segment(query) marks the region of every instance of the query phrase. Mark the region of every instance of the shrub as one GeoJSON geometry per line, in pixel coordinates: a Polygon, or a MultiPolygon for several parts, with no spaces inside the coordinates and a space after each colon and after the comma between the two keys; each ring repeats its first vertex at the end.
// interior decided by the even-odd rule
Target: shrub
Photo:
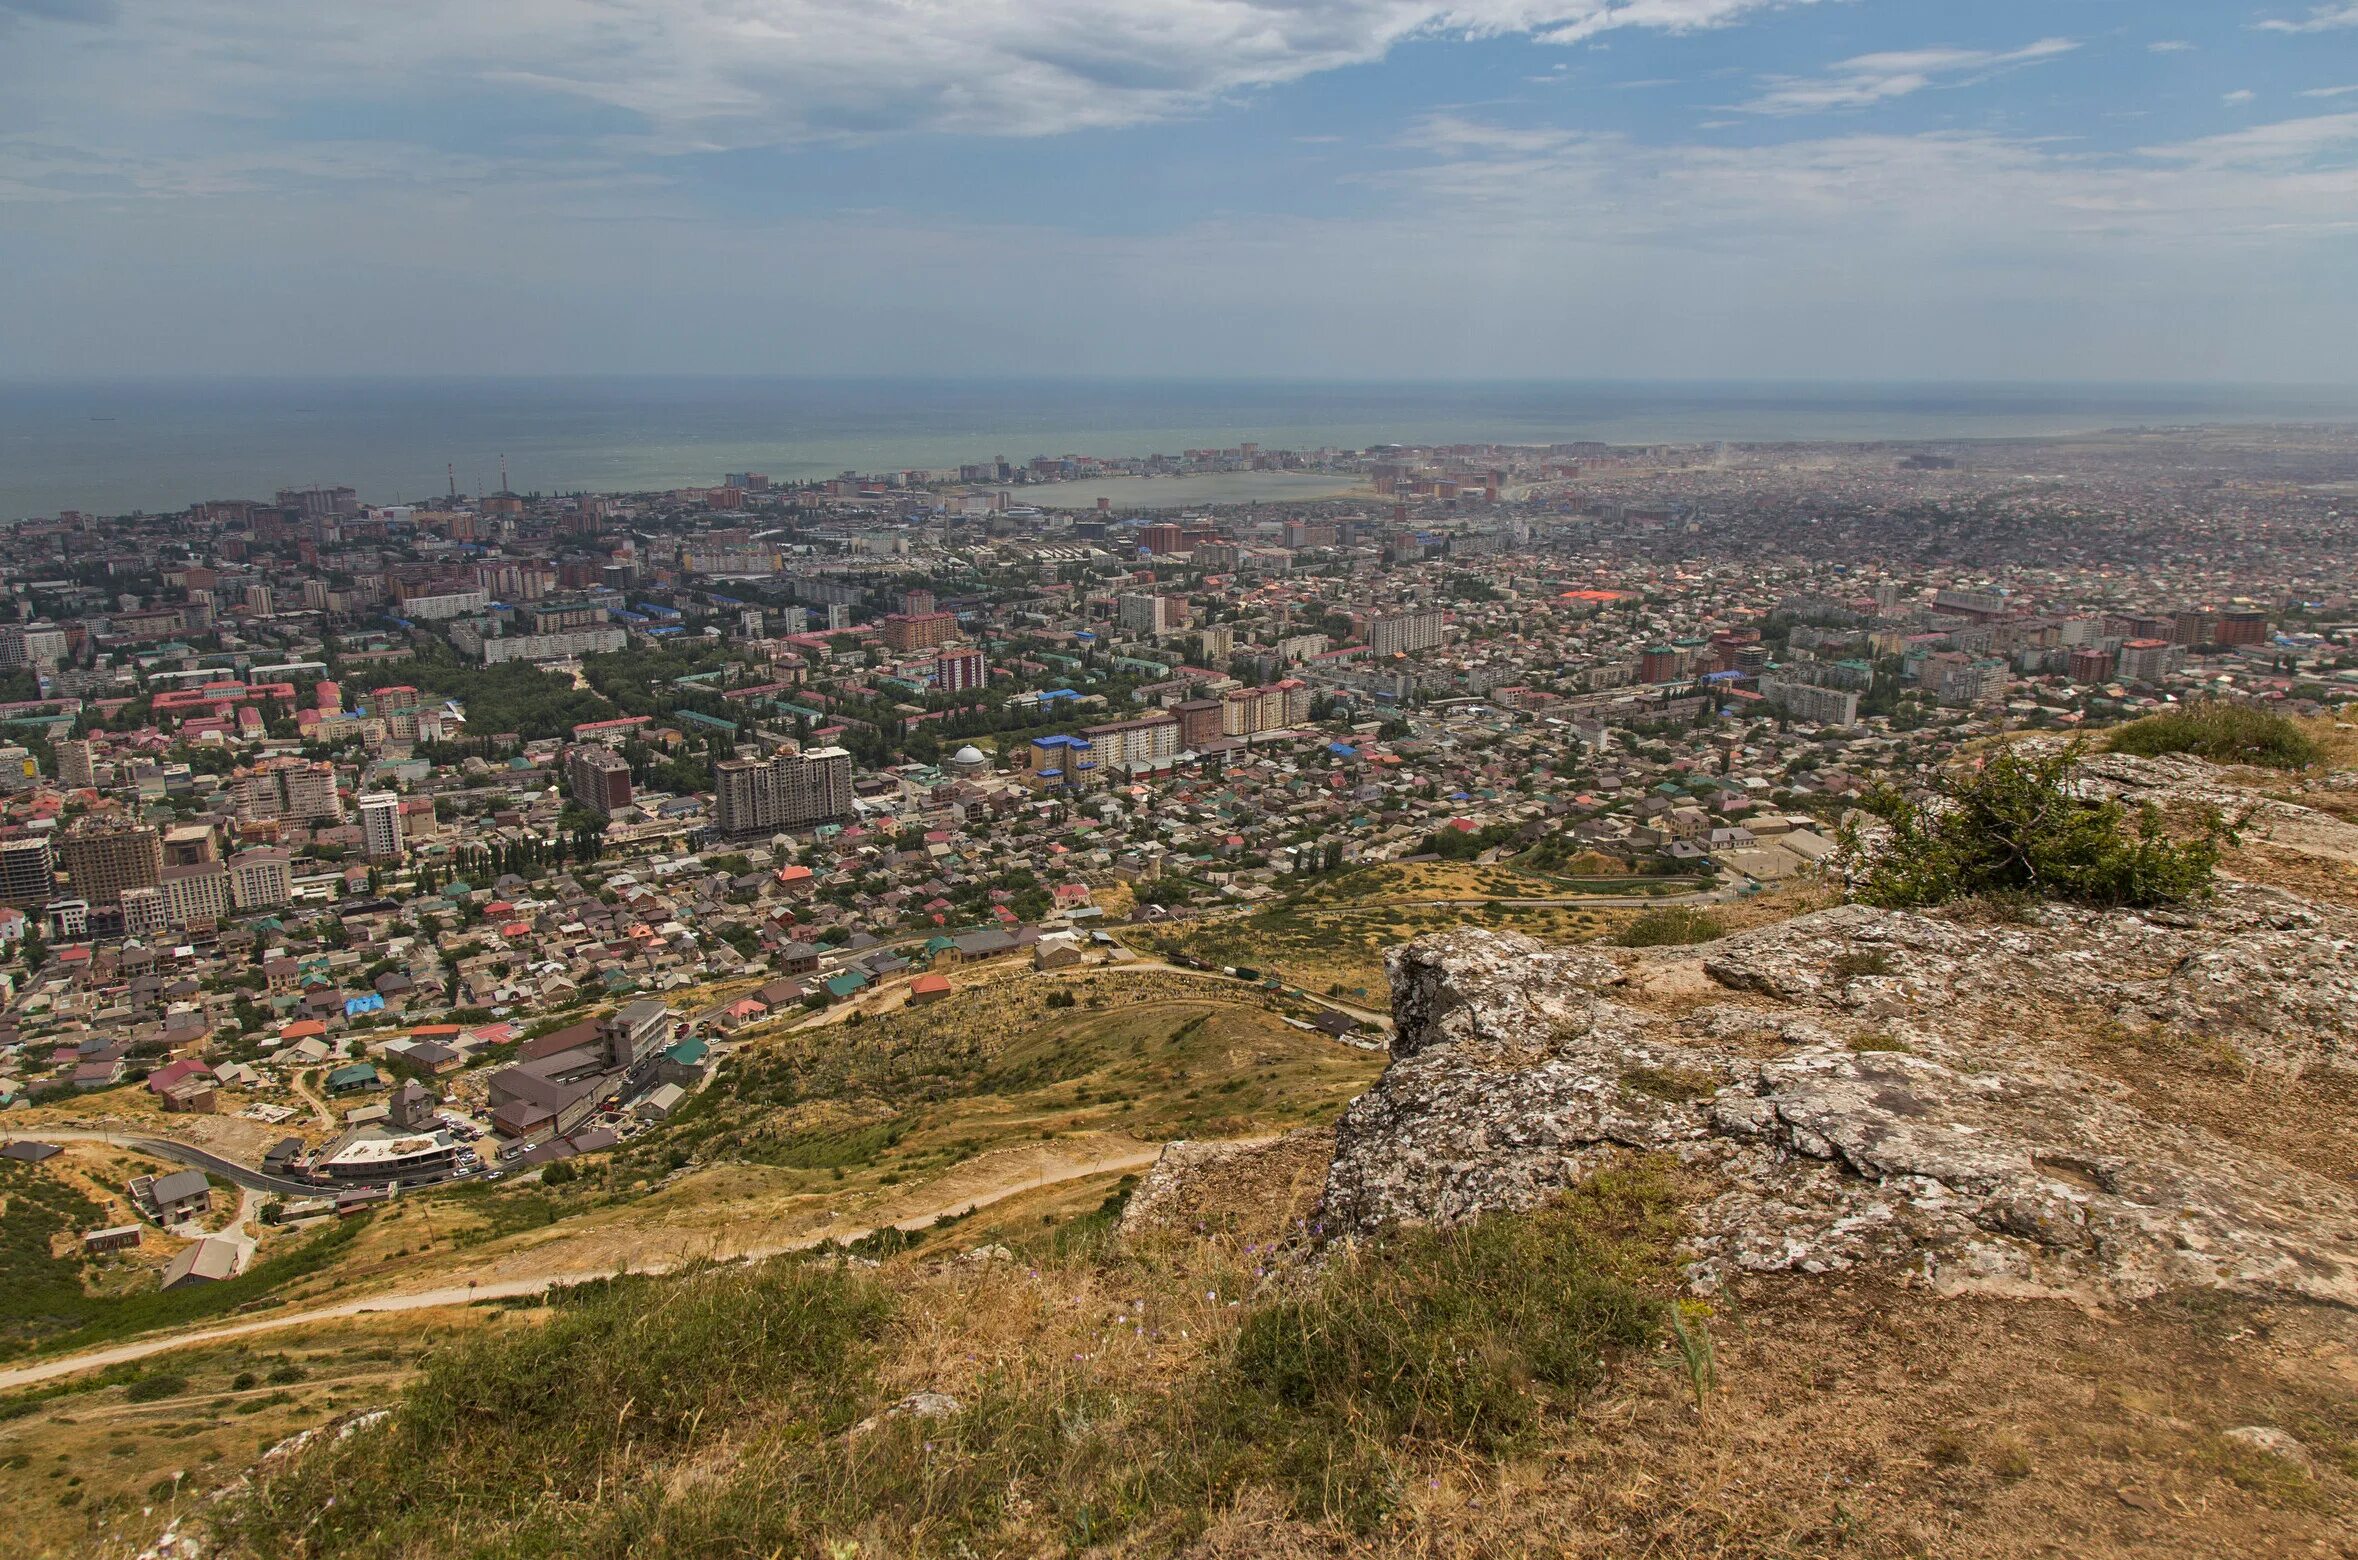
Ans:
{"type": "Polygon", "coordinates": [[[2288,718],[2270,712],[2215,700],[2201,700],[2129,723],[2110,732],[2105,744],[2108,751],[2150,757],[2183,753],[2215,762],[2295,770],[2317,763],[2322,755],[2319,746],[2288,718]]]}
{"type": "Polygon", "coordinates": [[[1864,809],[1888,824],[1888,835],[1870,841],[1856,828],[1845,829],[1842,854],[1855,899],[1885,908],[1923,907],[1971,898],[2018,896],[2107,907],[2137,907],[2179,903],[2208,894],[2222,844],[2233,841],[2233,826],[2214,810],[2204,816],[2191,839],[2175,842],[2164,831],[2158,810],[2147,804],[2133,816],[2118,800],[2096,801],[2083,796],[2074,781],[2083,750],[2078,744],[2042,758],[2002,752],[1979,770],[1944,777],[1931,801],[1921,803],[1888,788],[1866,799],[1864,809]]]}
{"type": "Polygon", "coordinates": [[[188,1390],[190,1382],[184,1377],[173,1375],[163,1375],[142,1378],[131,1383],[126,1390],[126,1399],[131,1402],[151,1402],[178,1395],[188,1390]]]}
{"type": "Polygon", "coordinates": [[[1683,907],[1667,907],[1642,913],[1624,931],[1618,940],[1621,946],[1635,948],[1693,945],[1718,939],[1723,931],[1720,921],[1709,911],[1683,907]]]}

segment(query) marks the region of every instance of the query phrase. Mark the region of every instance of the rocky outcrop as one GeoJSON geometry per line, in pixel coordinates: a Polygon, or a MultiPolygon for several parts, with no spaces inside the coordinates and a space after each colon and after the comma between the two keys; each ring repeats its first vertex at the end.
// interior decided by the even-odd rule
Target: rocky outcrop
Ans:
{"type": "Polygon", "coordinates": [[[2358,1306],[2358,1198],[2325,1176],[2131,1106],[2117,1083],[2078,1069],[2050,1023],[2188,1026],[2266,1062],[2347,1064],[2358,1019],[2358,957],[2348,913],[2233,884],[2214,903],[2190,912],[2140,915],[2045,911],[2024,925],[1975,925],[1952,916],[1842,907],[1696,948],[1644,954],[1545,949],[1525,937],[1467,929],[1423,939],[1389,955],[1397,1028],[1391,1066],[1340,1120],[1320,1213],[1330,1233],[1368,1232],[1397,1221],[1453,1222],[1539,1202],[1617,1154],[1667,1154],[1695,1171],[1690,1277],[1705,1288],[1744,1274],[1892,1266],[1936,1287],[2126,1299],[2191,1284],[2358,1306]]]}
{"type": "Polygon", "coordinates": [[[1332,1146],[1331,1134],[1318,1128],[1301,1128],[1274,1138],[1215,1141],[1181,1140],[1167,1145],[1127,1198],[1119,1226],[1123,1234],[1135,1236],[1155,1232],[1277,1234],[1300,1221],[1325,1177],[1332,1146]]]}
{"type": "Polygon", "coordinates": [[[1888,912],[1850,905],[1709,945],[1702,964],[1710,979],[1727,989],[1869,1018],[1921,1014],[1987,1048],[2037,1050],[2037,1035],[2021,1033],[2021,1020],[2041,1010],[2095,1015],[2134,1029],[2166,1029],[2229,1046],[2253,1063],[2358,1066],[2358,914],[2257,886],[2227,881],[2213,900],[2191,908],[2130,913],[2042,907],[2019,925],[1974,924],[1950,915],[1888,912]]]}

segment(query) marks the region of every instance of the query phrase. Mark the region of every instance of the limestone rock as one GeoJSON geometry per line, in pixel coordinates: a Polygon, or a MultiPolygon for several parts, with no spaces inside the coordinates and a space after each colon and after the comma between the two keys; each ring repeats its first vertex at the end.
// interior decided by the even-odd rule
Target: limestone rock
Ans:
{"type": "Polygon", "coordinates": [[[1899,1266],[1936,1287],[2129,1298],[2189,1284],[2358,1305],[2358,1199],[2328,1179],[2122,1104],[2120,1089],[2041,1051],[2030,999],[2199,1014],[2249,1047],[2344,1060],[2358,1012],[2351,940],[2333,915],[2262,890],[2240,890],[2182,918],[2054,911],[2021,928],[1845,906],[1704,947],[1642,955],[1547,950],[1521,935],[1464,929],[1423,939],[1388,955],[1398,1031],[1389,1068],[1340,1120],[1320,1214],[1329,1233],[1369,1232],[1397,1221],[1449,1223],[1538,1203],[1624,1150],[1668,1155],[1705,1171],[1716,1192],[1694,1210],[1690,1277],[1705,1288],[1746,1272],[1816,1272],[1867,1264],[1899,1266]],[[1723,1002],[1667,1014],[1641,1006],[1645,967],[1694,959],[1718,986],[1768,1002],[1723,1002]]]}

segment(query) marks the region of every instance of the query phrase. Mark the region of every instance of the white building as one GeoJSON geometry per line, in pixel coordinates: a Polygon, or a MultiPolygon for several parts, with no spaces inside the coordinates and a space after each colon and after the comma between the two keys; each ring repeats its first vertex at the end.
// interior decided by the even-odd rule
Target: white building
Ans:
{"type": "Polygon", "coordinates": [[[398,860],[405,854],[400,798],[392,792],[364,793],[358,800],[364,840],[364,851],[371,859],[398,860]]]}

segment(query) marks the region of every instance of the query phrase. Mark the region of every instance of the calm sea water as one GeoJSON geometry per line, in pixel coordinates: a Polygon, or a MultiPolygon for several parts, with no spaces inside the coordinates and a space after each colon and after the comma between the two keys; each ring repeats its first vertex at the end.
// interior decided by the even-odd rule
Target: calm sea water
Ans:
{"type": "Polygon", "coordinates": [[[175,509],[205,497],[265,497],[278,486],[347,482],[373,503],[439,496],[453,467],[461,490],[497,488],[502,455],[517,491],[630,490],[715,482],[726,472],[753,470],[784,478],[1052,454],[1133,455],[1257,441],[1269,447],[1363,446],[1379,442],[1546,441],[1862,440],[2020,437],[2139,425],[2288,420],[2358,422],[2358,389],[1966,385],[1451,383],[828,380],[621,377],[556,379],[0,384],[0,519],[78,509],[100,513],[175,509]]]}

